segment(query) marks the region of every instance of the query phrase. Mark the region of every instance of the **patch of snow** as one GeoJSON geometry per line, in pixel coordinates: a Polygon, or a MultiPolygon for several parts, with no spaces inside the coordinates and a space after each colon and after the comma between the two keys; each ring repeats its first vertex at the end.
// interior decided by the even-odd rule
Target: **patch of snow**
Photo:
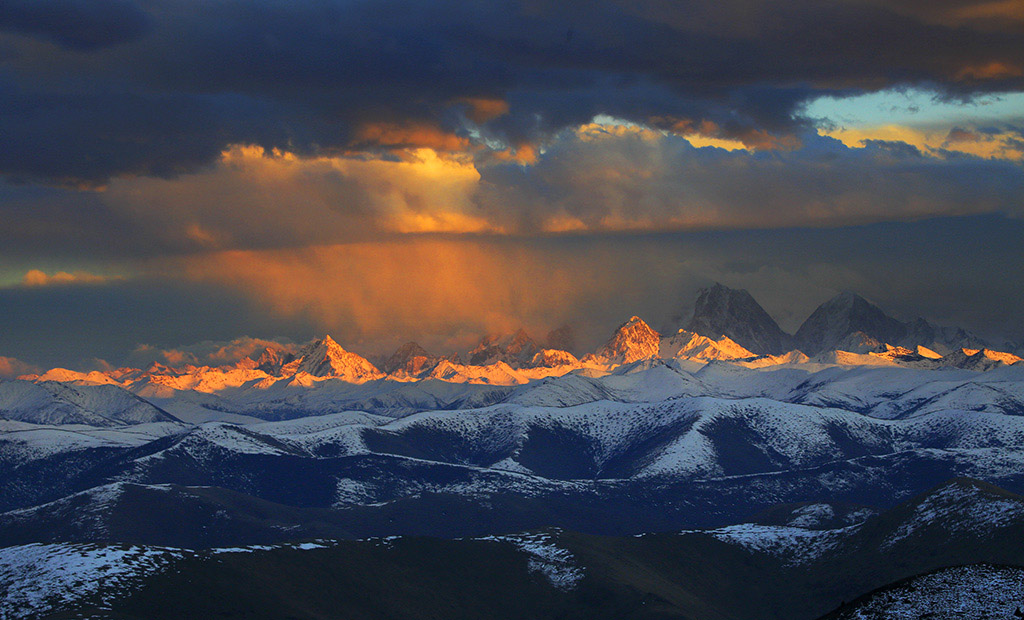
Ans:
{"type": "Polygon", "coordinates": [[[818,526],[822,523],[835,518],[835,513],[833,507],[828,504],[821,503],[804,506],[794,511],[794,518],[787,525],[791,527],[806,528],[812,528],[818,526]]]}
{"type": "Polygon", "coordinates": [[[164,571],[175,562],[187,556],[190,552],[178,549],[132,546],[104,546],[92,544],[62,544],[30,544],[0,549],[0,618],[14,618],[65,610],[85,600],[98,596],[101,604],[117,595],[128,591],[145,576],[164,571]]]}
{"type": "Polygon", "coordinates": [[[888,620],[917,620],[924,618],[939,620],[966,618],[973,620],[1002,620],[1014,618],[1016,609],[1024,607],[1024,569],[983,565],[973,565],[945,569],[915,578],[904,584],[871,595],[853,609],[840,614],[840,620],[874,620],[882,617],[888,620]]]}
{"type": "Polygon", "coordinates": [[[510,543],[523,552],[529,554],[528,565],[530,571],[543,575],[552,585],[561,590],[568,591],[576,588],[585,575],[584,567],[578,565],[571,552],[555,545],[555,535],[545,532],[483,537],[477,540],[490,540],[510,543]]]}
{"type": "Polygon", "coordinates": [[[787,565],[798,565],[808,563],[822,556],[839,545],[851,533],[852,527],[834,530],[809,530],[798,527],[762,525],[747,523],[706,531],[706,533],[724,542],[738,545],[750,551],[772,555],[785,560],[787,565]]]}

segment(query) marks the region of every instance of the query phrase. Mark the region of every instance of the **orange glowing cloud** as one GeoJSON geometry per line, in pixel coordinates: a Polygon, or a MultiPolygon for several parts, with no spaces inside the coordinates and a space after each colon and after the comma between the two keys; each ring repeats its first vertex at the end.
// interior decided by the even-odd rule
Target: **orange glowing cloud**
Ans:
{"type": "Polygon", "coordinates": [[[800,139],[793,135],[777,135],[761,129],[747,129],[735,131],[726,131],[715,122],[705,119],[698,121],[691,119],[668,116],[656,116],[648,119],[650,125],[684,138],[695,147],[714,147],[730,151],[741,150],[793,150],[801,146],[800,139]]]}
{"type": "Polygon", "coordinates": [[[0,356],[0,378],[15,378],[22,375],[33,374],[41,372],[40,368],[22,361],[15,358],[0,356]]]}
{"type": "Polygon", "coordinates": [[[985,134],[960,128],[946,128],[922,129],[896,125],[888,125],[879,127],[819,129],[819,133],[839,140],[850,148],[862,148],[870,140],[877,140],[899,142],[914,146],[926,154],[942,156],[944,151],[962,153],[989,159],[1002,159],[1016,161],[1024,161],[1024,150],[1020,145],[1019,136],[1011,133],[985,134]]]}
{"type": "MultiPolygon", "coordinates": [[[[361,339],[376,342],[426,335],[442,335],[446,348],[464,348],[483,333],[510,331],[522,325],[539,335],[571,318],[581,305],[602,305],[593,314],[600,315],[610,307],[615,312],[614,288],[629,293],[629,283],[624,288],[611,265],[595,268],[590,259],[569,251],[557,251],[557,256],[546,255],[527,244],[504,243],[491,239],[416,239],[312,247],[292,250],[219,252],[184,259],[178,267],[191,280],[237,288],[280,316],[308,316],[321,331],[344,335],[356,344],[361,339]]],[[[630,261],[620,261],[628,270],[630,261]]]]}
{"type": "Polygon", "coordinates": [[[459,153],[467,151],[470,147],[470,142],[467,138],[443,130],[436,126],[419,123],[367,123],[356,129],[353,138],[353,146],[358,148],[381,147],[392,149],[415,149],[426,148],[442,152],[459,153]]]}
{"type": "Polygon", "coordinates": [[[956,73],[956,80],[981,80],[1002,79],[1014,77],[1020,77],[1024,74],[1024,70],[1021,66],[998,61],[994,61],[984,64],[966,65],[956,73]]]}
{"type": "Polygon", "coordinates": [[[474,122],[478,124],[482,124],[494,119],[502,116],[508,113],[510,108],[507,102],[501,99],[493,98],[463,98],[456,101],[468,105],[467,117],[474,122]]]}
{"type": "Polygon", "coordinates": [[[185,237],[195,242],[200,246],[213,248],[219,245],[217,237],[213,232],[196,223],[191,223],[185,229],[185,237]]]}
{"type": "Polygon", "coordinates": [[[114,278],[108,276],[103,276],[81,271],[70,272],[60,271],[56,272],[51,275],[37,269],[33,269],[26,272],[21,281],[22,285],[28,287],[41,287],[55,285],[82,284],[96,284],[106,282],[114,278]]]}
{"type": "Polygon", "coordinates": [[[949,27],[965,27],[985,31],[1012,30],[1019,27],[1024,20],[1024,4],[1017,0],[959,0],[952,2],[921,2],[914,0],[867,0],[887,10],[909,16],[930,24],[937,24],[949,27]]]}
{"type": "Polygon", "coordinates": [[[585,142],[595,142],[611,138],[631,137],[651,142],[655,142],[663,137],[664,133],[659,130],[635,124],[616,124],[591,122],[580,126],[575,130],[576,137],[585,142]]]}
{"type": "Polygon", "coordinates": [[[532,145],[523,143],[517,146],[493,152],[492,157],[498,161],[513,162],[525,165],[532,165],[537,163],[538,157],[538,152],[536,147],[532,145]]]}
{"type": "Polygon", "coordinates": [[[957,7],[948,13],[949,17],[957,21],[962,21],[983,19],[988,20],[1024,21],[1024,4],[1017,0],[992,0],[994,1],[975,3],[957,7]]]}
{"type": "Polygon", "coordinates": [[[147,178],[115,179],[107,193],[106,202],[136,219],[169,242],[190,249],[289,245],[345,241],[377,233],[470,232],[501,232],[499,228],[476,211],[472,198],[481,177],[472,159],[447,156],[429,148],[407,149],[401,159],[333,156],[300,157],[288,152],[268,151],[256,146],[236,145],[224,151],[217,167],[173,179],[147,178]]]}

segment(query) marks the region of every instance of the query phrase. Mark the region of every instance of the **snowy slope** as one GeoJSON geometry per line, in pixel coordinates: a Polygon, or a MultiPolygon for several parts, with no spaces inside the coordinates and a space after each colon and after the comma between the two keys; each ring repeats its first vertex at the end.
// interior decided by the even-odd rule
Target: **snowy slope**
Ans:
{"type": "Polygon", "coordinates": [[[52,381],[37,382],[21,380],[0,381],[0,417],[41,424],[86,424],[94,426],[116,426],[154,422],[175,422],[175,417],[116,385],[77,385],[52,381]]]}
{"type": "Polygon", "coordinates": [[[933,620],[953,620],[963,618],[975,620],[1003,620],[1016,618],[1015,612],[1022,608],[1021,594],[1024,590],[1024,568],[980,564],[942,569],[868,594],[828,618],[835,620],[866,620],[876,618],[885,618],[893,620],[917,620],[924,617],[933,620]]]}
{"type": "Polygon", "coordinates": [[[18,618],[70,609],[84,601],[98,603],[124,596],[148,576],[167,570],[176,562],[192,553],[184,550],[130,546],[102,546],[94,544],[33,544],[0,549],[0,618],[18,618]]]}

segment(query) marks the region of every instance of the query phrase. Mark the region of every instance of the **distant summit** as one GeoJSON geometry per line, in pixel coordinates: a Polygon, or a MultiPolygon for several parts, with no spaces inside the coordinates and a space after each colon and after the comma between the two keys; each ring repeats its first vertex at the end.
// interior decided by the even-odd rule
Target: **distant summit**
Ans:
{"type": "Polygon", "coordinates": [[[564,351],[569,353],[576,351],[576,339],[575,332],[571,326],[564,325],[549,332],[545,339],[544,348],[564,351]]]}
{"type": "Polygon", "coordinates": [[[910,347],[924,346],[942,355],[946,355],[962,349],[984,349],[988,343],[980,337],[961,328],[937,326],[922,318],[918,318],[907,324],[907,333],[901,345],[910,347]]]}
{"type": "Polygon", "coordinates": [[[907,327],[901,322],[887,315],[879,308],[853,292],[845,291],[821,305],[805,320],[795,335],[796,344],[799,349],[810,355],[841,348],[844,344],[849,345],[852,335],[857,342],[874,346],[886,343],[901,343],[907,333],[907,327]]]}
{"type": "Polygon", "coordinates": [[[495,363],[500,361],[506,363],[513,368],[519,368],[529,365],[541,348],[529,335],[525,330],[520,329],[510,336],[493,335],[484,338],[469,354],[469,364],[481,366],[495,363]]]}
{"type": "Polygon", "coordinates": [[[280,349],[267,347],[261,353],[254,361],[253,368],[264,372],[271,375],[276,375],[280,373],[283,366],[295,360],[294,355],[280,349]]]}
{"type": "Polygon", "coordinates": [[[793,337],[782,331],[775,321],[755,300],[746,290],[729,288],[717,282],[712,287],[704,288],[699,291],[693,315],[685,326],[686,330],[715,340],[724,335],[747,350],[760,355],[776,355],[790,351],[793,347],[793,337]]]}
{"type": "Polygon", "coordinates": [[[409,341],[400,347],[383,363],[382,370],[389,374],[403,373],[409,376],[419,376],[437,367],[439,363],[445,360],[458,362],[458,355],[451,358],[445,358],[431,354],[416,342],[409,341]]]}

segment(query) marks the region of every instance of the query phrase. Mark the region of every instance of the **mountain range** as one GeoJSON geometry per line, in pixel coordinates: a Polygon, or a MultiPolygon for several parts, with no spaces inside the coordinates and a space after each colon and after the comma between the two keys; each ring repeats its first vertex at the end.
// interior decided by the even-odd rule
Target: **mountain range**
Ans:
{"type": "MultiPolygon", "coordinates": [[[[618,327],[603,346],[579,359],[571,352],[538,345],[523,329],[508,336],[485,336],[463,364],[459,355],[433,355],[415,342],[406,343],[377,367],[365,358],[344,348],[328,336],[292,351],[270,347],[236,363],[217,367],[201,366],[129,368],[87,373],[58,368],[0,383],[0,417],[31,422],[109,425],[177,419],[191,422],[294,418],[333,411],[341,406],[394,416],[426,410],[486,405],[507,399],[517,387],[568,375],[591,378],[607,375],[629,363],[676,361],[690,371],[712,362],[759,369],[803,367],[812,372],[825,366],[894,366],[923,369],[951,368],[985,370],[1020,363],[1020,356],[983,347],[985,343],[961,330],[935,327],[921,319],[905,325],[853,293],[845,292],[821,305],[792,337],[784,333],[748,292],[717,285],[701,291],[687,327],[662,335],[636,315],[618,327]]],[[[571,342],[571,330],[564,328],[547,339],[571,342]]]]}
{"type": "Polygon", "coordinates": [[[0,618],[337,617],[795,618],[858,618],[898,604],[912,610],[947,608],[943,587],[975,592],[974,608],[1012,612],[1024,572],[1024,446],[1024,363],[1013,353],[955,345],[982,344],[960,330],[897,321],[851,292],[821,305],[793,336],[786,335],[748,293],[717,285],[700,292],[691,320],[663,335],[635,315],[616,328],[604,345],[581,357],[553,345],[573,343],[569,328],[535,342],[525,331],[483,338],[467,357],[435,355],[411,341],[377,365],[326,337],[297,348],[272,347],[225,366],[148,367],[86,372],[58,369],[0,384],[0,618]]]}

